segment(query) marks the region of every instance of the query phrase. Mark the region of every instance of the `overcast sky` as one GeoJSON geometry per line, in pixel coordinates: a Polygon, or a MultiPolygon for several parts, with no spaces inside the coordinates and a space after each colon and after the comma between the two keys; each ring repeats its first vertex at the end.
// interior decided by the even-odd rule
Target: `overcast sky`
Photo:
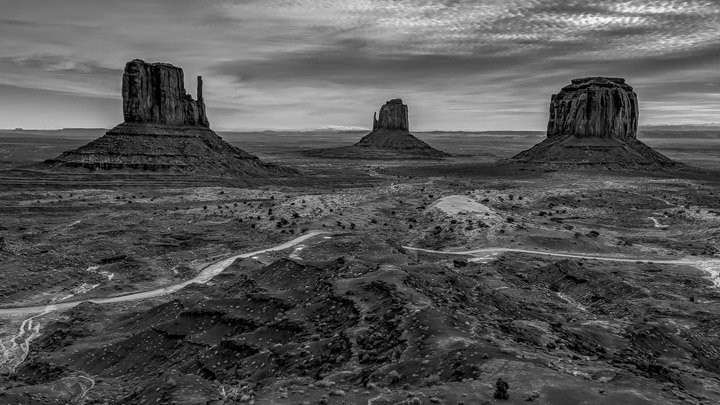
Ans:
{"type": "Polygon", "coordinates": [[[720,6],[718,1],[670,0],[648,1],[470,0],[421,1],[405,0],[0,0],[0,128],[112,127],[122,120],[120,89],[123,65],[132,58],[168,62],[184,68],[190,94],[194,94],[193,76],[203,75],[211,125],[217,129],[299,129],[329,126],[372,127],[372,115],[387,99],[401,97],[409,105],[411,130],[545,129],[550,96],[575,77],[602,75],[625,77],[640,96],[641,124],[720,122],[720,6]]]}

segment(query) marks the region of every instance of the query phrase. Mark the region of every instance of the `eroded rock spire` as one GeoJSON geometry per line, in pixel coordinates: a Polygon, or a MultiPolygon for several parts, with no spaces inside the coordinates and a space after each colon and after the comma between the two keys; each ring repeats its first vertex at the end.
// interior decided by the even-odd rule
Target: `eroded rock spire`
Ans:
{"type": "Polygon", "coordinates": [[[373,130],[383,129],[394,130],[409,131],[408,112],[408,106],[403,103],[402,99],[398,98],[387,101],[382,107],[381,107],[378,120],[377,115],[374,116],[373,130]]]}
{"type": "Polygon", "coordinates": [[[198,126],[209,127],[202,95],[202,79],[198,76],[198,100],[193,100],[184,87],[184,75],[182,69],[166,63],[147,63],[136,58],[126,64],[123,76],[122,88],[124,123],[139,123],[160,124],[176,126],[198,126]]]}

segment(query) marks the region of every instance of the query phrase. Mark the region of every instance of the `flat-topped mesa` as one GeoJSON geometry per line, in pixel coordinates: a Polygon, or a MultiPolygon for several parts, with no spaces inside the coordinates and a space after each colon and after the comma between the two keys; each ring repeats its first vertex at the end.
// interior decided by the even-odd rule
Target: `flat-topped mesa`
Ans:
{"type": "Polygon", "coordinates": [[[404,104],[400,98],[387,101],[381,108],[379,114],[379,120],[376,113],[373,119],[373,131],[381,129],[409,131],[408,110],[408,106],[404,104]]]}
{"type": "Polygon", "coordinates": [[[508,160],[516,163],[538,165],[548,165],[554,168],[565,167],[576,168],[581,165],[600,165],[609,168],[669,167],[678,166],[676,162],[657,152],[636,138],[638,123],[638,98],[632,87],[621,78],[588,77],[572,80],[571,84],[552,96],[547,134],[547,138],[535,146],[516,155],[508,160]]]}
{"type": "Polygon", "coordinates": [[[147,63],[136,58],[126,64],[123,76],[122,88],[124,123],[139,123],[158,124],[174,126],[192,126],[209,127],[204,101],[202,95],[202,78],[198,75],[197,82],[197,100],[193,100],[191,96],[187,94],[184,85],[184,75],[182,69],[166,63],[147,63]]]}
{"type": "Polygon", "coordinates": [[[572,80],[572,84],[565,87],[551,98],[550,113],[547,134],[548,138],[566,136],[623,139],[635,139],[637,134],[639,109],[637,96],[632,87],[625,83],[625,79],[619,78],[589,77],[572,80]]]}

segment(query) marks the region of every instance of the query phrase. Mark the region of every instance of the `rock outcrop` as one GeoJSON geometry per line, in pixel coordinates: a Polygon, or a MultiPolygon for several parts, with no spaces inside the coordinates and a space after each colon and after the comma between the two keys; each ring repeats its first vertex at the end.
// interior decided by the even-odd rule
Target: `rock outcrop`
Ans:
{"type": "Polygon", "coordinates": [[[183,69],[164,63],[148,63],[137,59],[127,63],[123,76],[122,89],[124,122],[109,131],[103,136],[77,149],[66,152],[56,158],[45,161],[45,166],[53,170],[124,170],[157,171],[207,175],[254,176],[288,174],[290,170],[262,162],[256,157],[226,142],[210,129],[202,93],[202,78],[197,78],[197,101],[185,92],[183,69]]]}
{"type": "Polygon", "coordinates": [[[184,126],[196,126],[209,127],[205,106],[202,94],[202,78],[198,75],[197,82],[197,100],[193,100],[191,96],[187,94],[184,85],[184,75],[182,69],[166,63],[147,63],[138,59],[127,63],[124,71],[122,88],[124,123],[145,123],[184,126]]]}
{"type": "Polygon", "coordinates": [[[392,99],[382,106],[379,113],[380,118],[378,120],[376,112],[373,118],[373,131],[384,129],[390,130],[409,131],[408,108],[402,101],[402,99],[392,99]]]}
{"type": "Polygon", "coordinates": [[[408,106],[403,103],[402,99],[397,98],[387,101],[373,117],[373,130],[358,142],[351,146],[303,151],[304,155],[323,158],[358,159],[408,159],[429,158],[433,159],[446,157],[451,155],[434,148],[416,137],[409,132],[408,106]]]}
{"type": "Polygon", "coordinates": [[[511,160],[517,162],[557,166],[570,165],[611,165],[624,167],[637,165],[670,166],[678,164],[636,139],[639,113],[637,94],[622,78],[589,77],[575,80],[551,98],[550,111],[546,140],[528,150],[514,156],[511,160]]]}
{"type": "Polygon", "coordinates": [[[552,137],[571,135],[581,138],[588,137],[626,139],[636,138],[638,123],[638,101],[637,96],[632,87],[626,84],[623,78],[614,78],[590,77],[572,80],[572,84],[565,87],[551,98],[550,113],[547,136],[552,137]]]}
{"type": "Polygon", "coordinates": [[[414,136],[409,131],[408,107],[403,103],[401,99],[393,99],[386,102],[381,108],[379,114],[375,115],[373,119],[373,131],[364,137],[354,146],[364,148],[368,148],[388,150],[407,154],[420,155],[431,157],[443,157],[449,155],[432,147],[414,136]]]}

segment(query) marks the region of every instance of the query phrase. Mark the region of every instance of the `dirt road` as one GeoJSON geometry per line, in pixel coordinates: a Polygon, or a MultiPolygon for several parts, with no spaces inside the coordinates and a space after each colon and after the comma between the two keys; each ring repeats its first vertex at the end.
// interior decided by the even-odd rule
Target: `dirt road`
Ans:
{"type": "Polygon", "coordinates": [[[197,276],[184,282],[153,290],[135,293],[126,295],[103,298],[82,300],[58,303],[50,305],[44,305],[24,307],[6,308],[0,309],[0,317],[6,317],[23,316],[38,313],[42,313],[47,311],[64,310],[74,307],[83,302],[89,301],[98,304],[118,303],[122,302],[145,299],[169,294],[180,290],[193,283],[206,283],[230,265],[237,259],[242,258],[246,258],[273,251],[278,251],[290,248],[316,236],[328,233],[323,231],[312,231],[287,242],[273,247],[252,252],[235,255],[221,260],[209,265],[200,271],[197,276]]]}
{"type": "Polygon", "coordinates": [[[442,251],[403,246],[407,250],[438,254],[472,256],[482,254],[490,254],[506,252],[514,252],[557,257],[617,262],[666,264],[675,265],[688,265],[693,266],[707,273],[709,280],[713,283],[715,287],[720,288],[720,259],[655,259],[643,257],[626,257],[594,255],[579,253],[559,252],[493,247],[462,251],[442,251]]]}

